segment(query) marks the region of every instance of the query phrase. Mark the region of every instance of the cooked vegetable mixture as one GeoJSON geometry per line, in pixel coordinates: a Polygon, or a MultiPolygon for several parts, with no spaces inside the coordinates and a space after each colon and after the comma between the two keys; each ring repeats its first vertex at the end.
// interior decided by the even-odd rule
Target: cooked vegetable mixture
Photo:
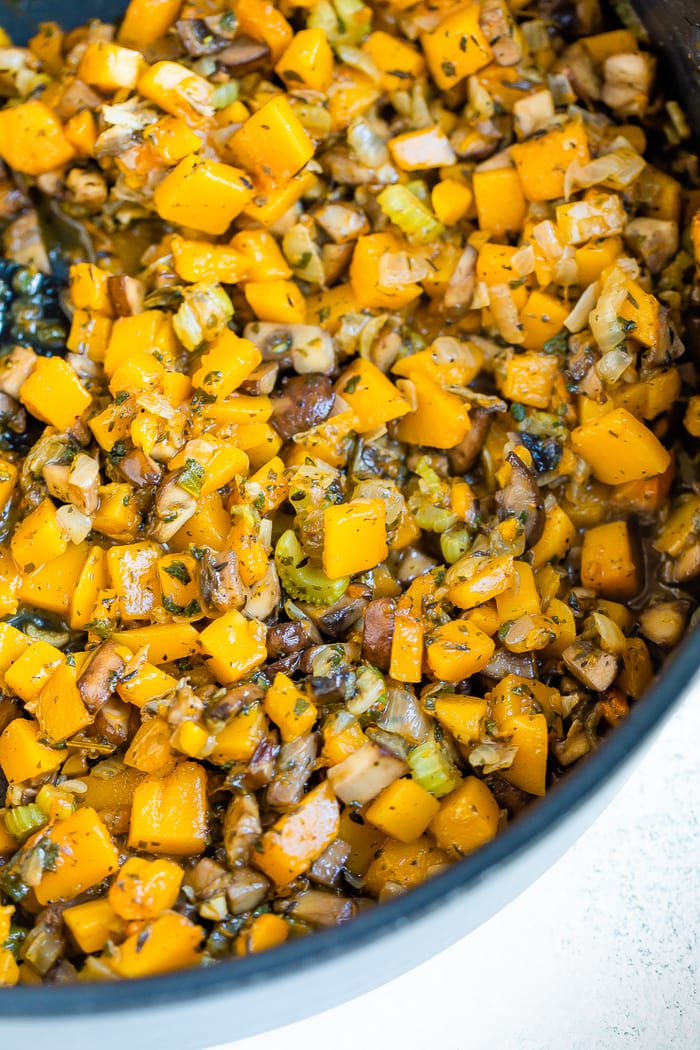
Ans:
{"type": "Polygon", "coordinates": [[[95,22],[72,32],[44,23],[26,48],[0,41],[0,211],[6,257],[0,266],[0,985],[138,977],[260,951],[317,928],[345,922],[370,903],[405,891],[486,842],[627,715],[689,623],[700,565],[697,371],[700,337],[700,172],[681,107],[655,90],[655,59],[634,30],[604,24],[597,1],[413,0],[132,0],[119,27],[95,22]]]}

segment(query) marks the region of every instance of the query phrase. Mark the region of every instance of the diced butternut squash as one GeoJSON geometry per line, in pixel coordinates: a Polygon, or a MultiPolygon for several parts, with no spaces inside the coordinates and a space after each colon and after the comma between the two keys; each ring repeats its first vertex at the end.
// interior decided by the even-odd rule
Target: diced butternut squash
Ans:
{"type": "Polygon", "coordinates": [[[20,399],[29,412],[37,418],[55,427],[60,431],[64,431],[73,425],[91,403],[91,396],[82,384],[75,371],[59,356],[45,358],[38,358],[33,372],[23,384],[20,390],[20,399]]]}
{"type": "Polygon", "coordinates": [[[291,280],[273,280],[271,281],[248,281],[244,288],[245,297],[256,316],[261,321],[284,324],[303,324],[306,316],[306,308],[303,296],[297,284],[291,280]]]}
{"type": "Polygon", "coordinates": [[[233,762],[250,762],[269,727],[261,704],[251,704],[231,718],[217,735],[210,756],[212,762],[223,765],[228,765],[233,762]]]}
{"type": "Polygon", "coordinates": [[[260,362],[262,358],[259,349],[247,339],[238,338],[229,328],[225,330],[208,344],[206,352],[202,355],[199,367],[192,376],[193,385],[221,399],[225,398],[240,386],[260,362]]]}
{"type": "Polygon", "coordinates": [[[384,232],[364,235],[357,239],[350,267],[350,280],[354,294],[360,306],[370,309],[400,309],[416,299],[421,293],[421,286],[414,282],[408,282],[404,284],[382,284],[380,278],[380,259],[386,253],[391,253],[400,250],[400,243],[393,234],[384,232]]]}
{"type": "Polygon", "coordinates": [[[479,25],[480,5],[472,2],[460,6],[440,22],[435,30],[421,34],[421,44],[429,70],[439,89],[447,90],[488,64],[492,57],[492,52],[479,25]]]}
{"type": "Polygon", "coordinates": [[[17,784],[55,770],[63,763],[65,756],[64,751],[51,748],[40,742],[40,730],[36,721],[16,718],[7,725],[0,737],[0,766],[9,784],[17,784]]]}
{"type": "Polygon", "coordinates": [[[109,967],[121,978],[139,978],[168,972],[193,966],[200,960],[204,942],[204,929],[193,923],[183,915],[172,912],[165,912],[138,932],[134,933],[121,944],[113,948],[106,960],[109,967]]]}
{"type": "Polygon", "coordinates": [[[130,856],[120,868],[108,892],[108,901],[115,914],[121,918],[129,921],[155,919],[164,911],[172,908],[177,900],[184,873],[181,866],[165,859],[152,861],[130,856]]]}
{"type": "Polygon", "coordinates": [[[530,352],[524,353],[511,353],[508,358],[504,375],[499,380],[499,389],[503,395],[513,401],[540,409],[547,409],[552,396],[555,378],[558,373],[558,361],[555,355],[530,352]]]}
{"type": "Polygon", "coordinates": [[[351,408],[356,418],[356,429],[361,433],[369,432],[392,420],[399,418],[410,411],[410,403],[375,364],[359,356],[341,375],[336,385],[336,391],[351,408]]]}
{"type": "Polygon", "coordinates": [[[125,623],[148,618],[154,608],[159,605],[161,596],[157,569],[157,565],[160,549],[157,544],[149,542],[126,545],[116,545],[109,548],[106,553],[107,569],[111,586],[119,596],[119,617],[125,623]]]}
{"type": "Polygon", "coordinates": [[[587,135],[583,125],[573,122],[510,147],[510,152],[518,173],[526,199],[530,201],[550,201],[564,196],[564,181],[567,169],[574,159],[580,165],[586,165],[590,159],[587,135]]]}
{"type": "Polygon", "coordinates": [[[316,707],[294,683],[289,677],[279,671],[265,696],[264,705],[265,714],[279,727],[283,742],[292,741],[310,730],[313,726],[318,715],[316,707]]]}
{"type": "Polygon", "coordinates": [[[164,35],[176,18],[182,5],[181,0],[130,0],[118,34],[118,41],[126,46],[142,48],[153,43],[159,38],[164,35]]]}
{"type": "Polygon", "coordinates": [[[235,132],[228,142],[228,151],[234,161],[253,175],[263,187],[273,187],[286,182],[300,171],[314,155],[314,144],[284,94],[279,94],[266,103],[235,132]]]}
{"type": "Polygon", "coordinates": [[[458,682],[484,669],[494,652],[495,645],[492,639],[466,620],[455,620],[434,629],[426,640],[426,653],[428,665],[435,676],[441,681],[458,682]]]}
{"type": "Polygon", "coordinates": [[[458,396],[421,376],[415,375],[410,381],[416,408],[404,416],[396,426],[396,433],[399,440],[412,444],[423,445],[441,449],[452,449],[461,442],[470,428],[469,409],[465,401],[458,396]]]}
{"type": "Polygon", "coordinates": [[[162,775],[172,772],[176,758],[170,744],[171,730],[164,718],[152,717],[144,720],[133,736],[124,757],[124,764],[143,773],[162,775]]]}
{"type": "Polygon", "coordinates": [[[289,925],[282,916],[270,913],[264,913],[255,917],[250,926],[239,934],[235,942],[235,950],[237,955],[253,954],[271,949],[285,942],[289,935],[289,925]]]}
{"type": "Polygon", "coordinates": [[[372,850],[372,859],[366,874],[364,885],[369,893],[381,899],[382,893],[388,885],[409,889],[420,884],[446,867],[449,861],[447,854],[436,846],[426,834],[408,845],[394,839],[389,839],[382,845],[372,850]]]}
{"type": "Polygon", "coordinates": [[[34,699],[59,665],[65,662],[64,653],[48,643],[40,640],[29,645],[7,669],[5,673],[5,686],[26,702],[34,699]]]}
{"type": "Polygon", "coordinates": [[[86,708],[77,686],[77,669],[66,662],[57,667],[42,687],[37,697],[35,714],[43,737],[53,744],[60,743],[81,730],[92,722],[92,717],[86,708]]]}
{"type": "MultiPolygon", "coordinates": [[[[531,292],[520,316],[524,331],[523,348],[530,350],[540,350],[564,328],[564,322],[569,312],[568,304],[549,294],[536,290],[531,292]]],[[[558,367],[556,355],[538,355],[543,371],[551,373],[553,363],[555,375],[558,367]],[[549,357],[549,362],[545,361],[544,357],[549,357]]]]}
{"type": "Polygon", "coordinates": [[[435,701],[434,712],[436,718],[455,738],[458,742],[466,746],[475,744],[480,738],[484,720],[487,716],[488,710],[487,700],[474,697],[445,694],[437,697],[435,701]]]}
{"type": "Polygon", "coordinates": [[[47,561],[32,571],[26,571],[21,580],[18,596],[22,602],[40,609],[55,613],[63,617],[68,613],[73,596],[77,593],[77,589],[86,560],[88,549],[88,542],[77,544],[70,543],[64,553],[47,561]]]}
{"type": "Polygon", "coordinates": [[[102,897],[63,909],[62,916],[80,951],[90,954],[101,951],[109,941],[119,939],[124,930],[124,923],[115,913],[107,898],[102,897]]]}
{"type": "Polygon", "coordinates": [[[670,465],[670,455],[653,433],[625,408],[618,408],[575,429],[570,436],[574,450],[588,462],[597,478],[605,483],[615,485],[664,473],[670,465]]]}
{"type": "Polygon", "coordinates": [[[184,280],[189,282],[206,281],[213,281],[235,285],[245,275],[249,268],[248,260],[235,249],[225,245],[214,245],[208,242],[191,240],[175,235],[170,239],[176,273],[184,280]]]}
{"type": "Polygon", "coordinates": [[[430,829],[438,846],[454,857],[461,857],[489,841],[496,835],[500,813],[497,802],[487,786],[475,777],[469,776],[463,780],[461,785],[443,799],[440,804],[440,811],[432,820],[430,829]]]}
{"type": "Polygon", "coordinates": [[[557,503],[546,510],[543,532],[538,541],[531,547],[532,565],[536,569],[554,560],[561,560],[565,557],[576,538],[576,529],[567,514],[557,503]]]}
{"type": "Polygon", "coordinates": [[[134,653],[145,647],[147,657],[153,664],[160,664],[193,656],[201,652],[201,648],[198,633],[191,624],[183,623],[179,624],[156,624],[114,633],[113,640],[128,647],[134,653]]]}
{"type": "Polygon", "coordinates": [[[520,789],[534,795],[541,796],[545,794],[545,783],[548,747],[548,730],[545,716],[540,713],[516,715],[502,720],[498,725],[499,732],[503,739],[508,741],[508,745],[517,748],[512,764],[501,772],[503,777],[520,789]]]}
{"type": "Polygon", "coordinates": [[[112,93],[122,89],[130,90],[135,88],[144,65],[144,59],[139,51],[133,50],[102,40],[97,40],[89,43],[84,51],[77,70],[77,76],[87,84],[107,93],[112,93]]]}
{"type": "Polygon", "coordinates": [[[386,518],[384,501],[380,499],[357,499],[345,504],[336,504],[324,510],[324,531],[323,564],[324,571],[330,579],[337,579],[373,568],[386,558],[388,551],[386,536],[386,518]]]}
{"type": "Polygon", "coordinates": [[[379,829],[393,838],[406,843],[413,842],[423,834],[439,810],[440,804],[430,793],[413,780],[402,778],[385,788],[371,804],[366,812],[366,818],[379,829]]]}
{"type": "Polygon", "coordinates": [[[262,837],[253,852],[254,863],[278,886],[282,887],[287,885],[304,872],[338,835],[340,814],[338,802],[329,782],[324,780],[320,785],[308,792],[296,808],[279,819],[262,837]]]}
{"type": "Polygon", "coordinates": [[[291,91],[301,84],[314,91],[325,91],[330,85],[333,75],[333,54],[325,33],[321,28],[310,28],[298,31],[276,64],[276,71],[291,91]]]}
{"type": "Polygon", "coordinates": [[[500,240],[514,235],[522,229],[525,217],[526,203],[518,172],[512,167],[499,167],[475,172],[473,178],[473,193],[480,229],[487,231],[496,239],[500,240]]]}
{"type": "Polygon", "coordinates": [[[265,625],[255,620],[249,620],[236,610],[232,610],[211,622],[200,634],[200,642],[210,669],[219,682],[226,684],[238,681],[263,663],[267,656],[267,651],[265,643],[266,632],[265,625]]]}
{"type": "Polygon", "coordinates": [[[200,764],[185,761],[179,764],[169,775],[162,777],[149,776],[137,786],[134,792],[128,842],[129,848],[142,851],[187,856],[202,853],[207,843],[207,810],[206,772],[200,764]]]}
{"type": "Polygon", "coordinates": [[[74,157],[74,148],[66,137],[60,121],[52,109],[42,101],[35,99],[13,106],[4,107],[0,114],[0,157],[15,171],[37,176],[63,166],[74,157]]]}
{"type": "Polygon", "coordinates": [[[52,847],[56,857],[51,868],[45,868],[40,881],[35,888],[36,899],[43,905],[73,899],[99,883],[118,869],[118,852],[105,826],[95,811],[88,806],[78,808],[71,816],[57,822],[47,830],[40,831],[24,845],[27,850],[40,838],[45,848],[52,847]]]}
{"type": "Polygon", "coordinates": [[[581,578],[583,585],[608,598],[623,601],[633,597],[640,589],[642,583],[640,563],[628,525],[626,521],[614,521],[584,530],[581,555],[581,578]]]}
{"type": "Polygon", "coordinates": [[[223,234],[253,196],[252,185],[244,172],[230,165],[193,156],[189,156],[182,159],[176,167],[156,187],[153,200],[158,214],[166,221],[190,227],[214,235],[223,234]]]}

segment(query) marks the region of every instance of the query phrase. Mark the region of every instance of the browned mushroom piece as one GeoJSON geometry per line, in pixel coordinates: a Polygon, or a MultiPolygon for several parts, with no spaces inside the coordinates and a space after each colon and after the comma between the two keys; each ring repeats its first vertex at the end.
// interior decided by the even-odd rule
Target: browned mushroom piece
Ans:
{"type": "Polygon", "coordinates": [[[187,54],[193,57],[200,57],[217,53],[227,46],[230,38],[223,36],[209,24],[212,19],[195,18],[179,19],[175,24],[176,31],[187,54]]]}
{"type": "Polygon", "coordinates": [[[250,790],[258,790],[269,784],[274,774],[276,760],[280,750],[279,737],[276,730],[271,730],[263,738],[258,745],[254,754],[249,763],[247,772],[244,779],[245,786],[250,790]]]}
{"type": "Polygon", "coordinates": [[[222,838],[228,864],[231,868],[248,863],[250,848],[262,832],[258,804],[254,796],[248,793],[235,795],[227,807],[222,826],[222,838]]]}
{"type": "Polygon", "coordinates": [[[279,372],[279,363],[272,361],[265,361],[260,364],[247,378],[241,385],[240,392],[249,396],[266,396],[272,393],[276,384],[279,372]]]}
{"type": "Polygon", "coordinates": [[[503,489],[496,494],[499,518],[503,520],[508,517],[516,517],[525,527],[525,536],[528,546],[534,545],[542,535],[545,523],[544,502],[539,488],[533,474],[516,453],[511,451],[506,457],[506,461],[511,467],[510,477],[503,489]]]}
{"type": "Polygon", "coordinates": [[[370,601],[365,610],[362,639],[362,659],[384,671],[388,671],[391,658],[391,649],[394,629],[395,605],[394,598],[384,597],[370,601]]]}
{"type": "Polygon", "coordinates": [[[238,713],[248,704],[254,703],[264,698],[264,692],[259,686],[253,683],[246,683],[216,692],[209,702],[206,708],[206,720],[213,728],[222,726],[231,718],[238,713]]]}
{"type": "Polygon", "coordinates": [[[285,810],[297,804],[301,800],[305,786],[314,768],[318,747],[318,740],[315,734],[309,733],[282,745],[278,756],[273,778],[266,791],[266,802],[272,808],[285,810]]]}
{"type": "Polygon", "coordinates": [[[0,359],[0,391],[14,400],[18,399],[21,386],[33,371],[37,360],[37,355],[31,348],[18,345],[0,359]]]}
{"type": "Polygon", "coordinates": [[[309,876],[312,881],[330,888],[337,885],[343,872],[351,850],[350,844],[341,838],[336,838],[314,862],[309,870],[309,876]]]}
{"type": "Polygon", "coordinates": [[[108,291],[112,305],[117,316],[129,316],[140,313],[143,309],[145,293],[144,284],[139,280],[126,274],[108,278],[108,291]]]}
{"type": "Polygon", "coordinates": [[[316,926],[337,926],[349,921],[356,914],[357,906],[354,900],[321,890],[305,890],[292,900],[285,908],[286,914],[300,920],[316,926]]]}
{"type": "Polygon", "coordinates": [[[124,477],[137,488],[150,488],[158,485],[162,475],[161,467],[140,449],[133,449],[118,461],[118,468],[124,477]]]}
{"type": "Polygon", "coordinates": [[[268,894],[270,889],[270,883],[262,873],[247,867],[239,867],[227,878],[226,889],[226,894],[229,907],[233,915],[238,915],[252,910],[260,905],[268,894]]]}
{"type": "Polygon", "coordinates": [[[77,686],[84,704],[90,714],[95,714],[105,705],[114,692],[126,665],[125,661],[119,653],[117,644],[109,638],[98,646],[77,681],[77,686]]]}
{"type": "Polygon", "coordinates": [[[247,594],[240,573],[239,560],[234,550],[217,553],[206,547],[197,562],[197,574],[200,592],[205,608],[218,615],[231,609],[241,609],[245,603],[247,594]]]}
{"type": "Polygon", "coordinates": [[[279,396],[272,399],[273,408],[272,423],[282,438],[288,440],[298,433],[306,430],[324,421],[331,413],[335,399],[332,382],[327,376],[312,374],[292,377],[284,382],[279,396]]]}
{"type": "Polygon", "coordinates": [[[456,474],[463,474],[470,470],[479,456],[484,445],[491,421],[491,413],[485,408],[477,407],[470,410],[470,427],[462,441],[447,453],[451,469],[456,474]]]}
{"type": "Polygon", "coordinates": [[[653,274],[659,274],[679,250],[679,232],[678,223],[674,221],[641,216],[628,222],[624,230],[624,237],[626,242],[637,257],[642,260],[653,274]]]}
{"type": "Polygon", "coordinates": [[[264,65],[270,53],[268,45],[245,36],[239,36],[223,50],[219,51],[216,56],[217,62],[224,66],[233,74],[238,77],[254,71],[264,65]]]}
{"type": "Polygon", "coordinates": [[[619,660],[617,656],[597,647],[590,641],[583,639],[573,643],[563,651],[562,658],[569,671],[588,688],[597,692],[605,692],[613,683],[617,675],[619,667],[619,660]]]}
{"type": "Polygon", "coordinates": [[[95,736],[99,737],[117,747],[127,741],[134,709],[132,705],[121,700],[115,696],[111,696],[99,711],[91,728],[95,736]]]}
{"type": "Polygon", "coordinates": [[[492,50],[495,62],[501,66],[511,66],[517,64],[523,56],[522,37],[516,26],[505,0],[482,0],[479,17],[480,27],[492,50]]]}
{"type": "Polygon", "coordinates": [[[24,408],[13,398],[7,394],[0,392],[0,423],[14,433],[19,434],[23,433],[26,429],[27,418],[24,408]]]}
{"type": "Polygon", "coordinates": [[[690,601],[679,599],[663,602],[659,602],[645,609],[639,616],[639,628],[642,635],[650,641],[665,648],[671,648],[678,643],[685,629],[692,606],[690,601]]]}
{"type": "Polygon", "coordinates": [[[301,602],[297,602],[297,606],[318,628],[322,633],[333,638],[343,638],[354,624],[359,620],[368,605],[371,595],[371,589],[363,584],[350,584],[341,597],[329,607],[315,606],[301,602]]]}
{"type": "Polygon", "coordinates": [[[268,631],[266,640],[268,655],[273,660],[277,658],[299,653],[312,646],[321,644],[322,638],[315,624],[309,618],[295,621],[278,624],[272,627],[268,631]]]}

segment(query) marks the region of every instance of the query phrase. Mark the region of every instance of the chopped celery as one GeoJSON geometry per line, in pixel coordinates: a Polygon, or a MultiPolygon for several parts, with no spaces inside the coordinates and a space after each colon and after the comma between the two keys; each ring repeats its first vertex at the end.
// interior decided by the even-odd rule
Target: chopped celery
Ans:
{"type": "Polygon", "coordinates": [[[239,84],[237,80],[231,80],[226,83],[221,84],[213,91],[211,99],[212,104],[215,110],[223,109],[237,100],[239,95],[239,84]]]}
{"type": "Polygon", "coordinates": [[[330,580],[321,569],[308,564],[308,560],[293,530],[289,529],[282,534],[275,547],[275,561],[281,584],[291,597],[317,605],[331,605],[341,597],[349,583],[349,577],[330,580]]]}
{"type": "Polygon", "coordinates": [[[233,316],[234,310],[230,299],[219,283],[202,281],[182,290],[182,304],[172,318],[173,327],[179,339],[188,350],[193,351],[203,342],[213,340],[227,325],[233,316]]]}
{"type": "Polygon", "coordinates": [[[458,786],[462,778],[460,772],[446,752],[435,738],[431,736],[422,743],[413,748],[410,752],[407,759],[413,779],[426,790],[438,798],[448,794],[458,786]]]}
{"type": "Polygon", "coordinates": [[[377,197],[377,201],[385,215],[411,239],[422,244],[428,243],[445,234],[444,226],[436,218],[432,211],[425,205],[404,185],[392,185],[385,187],[377,197]]]}
{"type": "Polygon", "coordinates": [[[466,553],[471,541],[470,533],[464,525],[460,524],[456,524],[441,534],[440,539],[441,551],[445,560],[449,564],[453,564],[466,553]]]}
{"type": "Polygon", "coordinates": [[[7,809],[4,814],[4,823],[8,833],[20,842],[24,842],[32,834],[46,823],[48,818],[37,804],[32,804],[18,806],[7,809]]]}

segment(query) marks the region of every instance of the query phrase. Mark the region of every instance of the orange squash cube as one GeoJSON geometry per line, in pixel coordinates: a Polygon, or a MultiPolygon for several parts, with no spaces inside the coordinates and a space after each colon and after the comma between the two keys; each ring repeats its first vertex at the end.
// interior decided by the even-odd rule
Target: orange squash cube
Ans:
{"type": "Polygon", "coordinates": [[[212,673],[221,684],[228,684],[238,681],[263,663],[267,656],[267,651],[265,643],[266,631],[265,625],[256,620],[249,620],[236,610],[231,610],[211,622],[201,633],[199,637],[201,645],[212,673]]]}
{"type": "Polygon", "coordinates": [[[338,835],[340,814],[338,802],[328,780],[324,781],[305,795],[294,810],[278,819],[276,823],[264,833],[253,853],[254,863],[279,887],[286,886],[306,870],[338,835]]]}
{"type": "Polygon", "coordinates": [[[359,356],[342,373],[335,386],[336,393],[346,401],[356,418],[356,428],[359,433],[368,433],[384,424],[407,414],[411,407],[408,400],[375,364],[359,356]]]}
{"type": "Polygon", "coordinates": [[[156,210],[161,218],[176,225],[188,226],[212,235],[222,235],[253,196],[252,184],[243,171],[230,165],[193,156],[189,156],[182,159],[178,164],[155,189],[153,199],[156,210]]]}
{"type": "Polygon", "coordinates": [[[121,944],[114,947],[106,961],[119,977],[132,979],[161,974],[194,966],[200,960],[205,936],[203,928],[193,923],[183,915],[172,912],[166,912],[147,925],[139,932],[132,934],[121,944]]]}
{"type": "Polygon", "coordinates": [[[114,873],[118,867],[118,852],[105,826],[95,811],[89,807],[81,807],[70,816],[39,832],[25,846],[25,850],[40,838],[45,844],[56,848],[56,859],[52,870],[44,869],[41,880],[35,889],[37,899],[41,905],[73,899],[114,873]]]}
{"type": "Polygon", "coordinates": [[[428,665],[435,676],[441,681],[458,682],[484,669],[495,650],[494,641],[468,621],[462,620],[455,620],[433,629],[426,642],[426,652],[428,665]]]}
{"type": "Polygon", "coordinates": [[[420,38],[427,65],[434,80],[440,90],[448,90],[489,63],[492,57],[492,52],[479,24],[480,4],[470,3],[458,7],[438,24],[435,30],[421,34],[420,38]]]}
{"type": "Polygon", "coordinates": [[[155,919],[163,912],[173,907],[177,900],[184,873],[180,865],[165,859],[151,861],[136,857],[129,857],[120,868],[108,892],[108,901],[115,914],[121,918],[129,921],[155,919]]]}
{"type": "Polygon", "coordinates": [[[498,827],[500,812],[497,802],[488,787],[476,777],[468,776],[463,780],[461,785],[443,799],[440,805],[440,811],[432,820],[430,829],[438,846],[452,856],[459,858],[470,852],[494,838],[498,827]]]}
{"type": "Polygon", "coordinates": [[[4,108],[0,113],[0,157],[15,171],[36,176],[63,166],[73,158],[75,150],[66,137],[60,121],[52,109],[40,100],[32,100],[18,105],[4,108]]]}
{"type": "Polygon", "coordinates": [[[337,579],[373,568],[387,557],[388,551],[386,536],[386,509],[383,499],[357,499],[345,504],[339,504],[326,508],[324,512],[324,543],[322,556],[324,572],[331,579],[337,579]]]}
{"type": "Polygon", "coordinates": [[[36,701],[36,716],[43,737],[53,744],[59,744],[88,725],[93,721],[83,702],[77,686],[76,667],[63,663],[55,669],[52,675],[41,688],[36,701]]]}
{"type": "Polygon", "coordinates": [[[149,776],[137,786],[134,792],[128,843],[130,849],[185,856],[201,854],[207,845],[207,778],[204,768],[196,763],[186,761],[181,763],[166,777],[149,776]]]}
{"type": "Polygon", "coordinates": [[[37,359],[34,371],[22,385],[20,392],[20,400],[27,410],[38,419],[55,427],[60,431],[64,431],[73,425],[91,403],[91,396],[82,384],[74,370],[59,356],[47,358],[41,357],[37,359]]]}
{"type": "Polygon", "coordinates": [[[10,784],[20,783],[58,769],[65,759],[65,751],[50,748],[39,742],[40,732],[38,724],[32,720],[16,718],[7,725],[0,737],[0,767],[10,784]]]}
{"type": "Polygon", "coordinates": [[[143,57],[139,51],[128,49],[103,40],[89,42],[84,51],[77,70],[77,77],[89,85],[107,93],[112,93],[122,89],[130,90],[135,88],[145,63],[143,57]]]}
{"type": "Polygon", "coordinates": [[[251,172],[263,187],[273,187],[286,182],[299,172],[314,155],[314,144],[284,94],[275,96],[250,117],[228,141],[228,153],[237,164],[251,172]]]}
{"type": "Polygon", "coordinates": [[[264,712],[279,728],[284,742],[292,741],[311,730],[318,716],[317,708],[292,681],[286,674],[278,672],[264,699],[264,712]]]}
{"type": "Polygon", "coordinates": [[[408,778],[402,778],[395,781],[381,792],[366,811],[366,819],[388,835],[399,841],[407,843],[413,842],[423,834],[440,809],[440,802],[416,782],[408,778]]]}

